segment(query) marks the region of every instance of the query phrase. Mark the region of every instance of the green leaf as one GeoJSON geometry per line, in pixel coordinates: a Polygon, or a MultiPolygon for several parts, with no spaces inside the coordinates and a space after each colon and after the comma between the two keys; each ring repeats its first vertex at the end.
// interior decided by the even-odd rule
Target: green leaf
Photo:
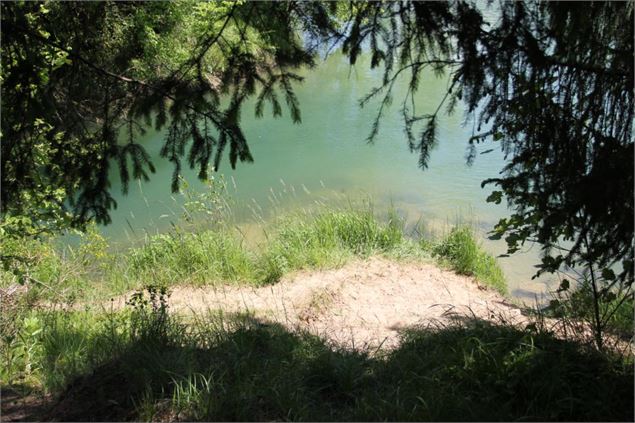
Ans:
{"type": "Polygon", "coordinates": [[[487,197],[486,201],[488,202],[492,202],[496,204],[500,204],[502,199],[502,192],[500,191],[494,191],[487,197]]]}
{"type": "Polygon", "coordinates": [[[499,232],[497,231],[488,236],[488,239],[493,240],[500,240],[502,237],[502,232],[499,232]]]}
{"type": "Polygon", "coordinates": [[[563,279],[560,284],[559,289],[558,287],[558,292],[562,292],[568,290],[570,286],[570,284],[569,280],[565,279],[563,279]]]}
{"type": "Polygon", "coordinates": [[[602,268],[602,278],[604,278],[606,280],[611,281],[615,279],[615,274],[612,269],[608,268],[604,268],[603,270],[602,268]]]}
{"type": "Polygon", "coordinates": [[[611,291],[607,290],[608,291],[604,292],[602,296],[604,301],[609,302],[610,302],[614,301],[617,297],[615,293],[611,291]]]}

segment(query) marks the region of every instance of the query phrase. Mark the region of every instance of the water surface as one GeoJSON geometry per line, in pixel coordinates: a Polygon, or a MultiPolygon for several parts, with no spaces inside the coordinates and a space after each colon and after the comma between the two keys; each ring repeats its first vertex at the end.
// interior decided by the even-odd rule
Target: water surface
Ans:
{"type": "MultiPolygon", "coordinates": [[[[243,110],[242,124],[255,160],[252,164],[240,164],[232,171],[228,160],[223,161],[219,170],[228,182],[232,195],[242,207],[238,213],[247,224],[252,213],[246,203],[256,207],[260,215],[266,216],[321,200],[370,197],[378,211],[391,205],[411,223],[421,219],[430,227],[443,229],[459,220],[473,223],[483,237],[500,218],[510,214],[505,206],[485,203],[492,188],[480,188],[481,180],[496,176],[504,164],[504,158],[497,145],[485,144],[477,147],[480,153],[494,148],[494,152],[478,155],[472,167],[466,164],[467,141],[474,131],[472,123],[466,122],[460,104],[452,116],[441,116],[438,128],[438,145],[431,154],[428,170],[418,168],[418,154],[409,153],[399,109],[406,84],[396,86],[393,106],[385,113],[377,140],[371,145],[366,140],[377,110],[376,103],[361,109],[357,101],[381,80],[381,72],[370,69],[364,58],[352,69],[344,56],[335,53],[313,70],[304,72],[306,80],[295,87],[302,113],[302,124],[293,125],[285,110],[284,118],[273,119],[267,113],[263,119],[254,119],[252,103],[243,110]]],[[[143,233],[168,230],[179,210],[180,200],[170,193],[171,164],[157,156],[165,134],[150,132],[141,140],[153,157],[157,172],[148,183],[131,183],[128,196],[121,195],[116,171],[112,175],[114,194],[119,206],[112,214],[113,223],[102,230],[114,242],[134,239],[143,233]]],[[[538,258],[538,246],[500,261],[514,296],[529,298],[544,290],[549,278],[531,281],[538,258]]],[[[445,92],[447,79],[427,74],[420,84],[417,100],[418,111],[430,113],[436,109],[445,92]]],[[[483,239],[485,248],[496,255],[505,252],[505,243],[483,239]]],[[[196,180],[197,171],[187,169],[184,174],[194,190],[204,189],[196,180]]]]}

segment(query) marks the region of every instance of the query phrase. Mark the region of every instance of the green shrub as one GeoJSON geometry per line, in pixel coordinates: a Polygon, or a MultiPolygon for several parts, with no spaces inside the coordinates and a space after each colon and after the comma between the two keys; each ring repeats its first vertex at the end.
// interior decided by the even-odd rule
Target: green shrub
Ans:
{"type": "MultiPolygon", "coordinates": [[[[601,291],[598,300],[598,306],[603,332],[618,336],[625,341],[633,338],[635,328],[633,291],[627,290],[618,294],[612,291],[601,291]]],[[[577,321],[589,322],[594,326],[594,298],[591,286],[589,282],[580,284],[572,290],[566,289],[556,291],[554,300],[551,301],[549,306],[542,310],[548,316],[565,319],[573,319],[577,321]]]]}
{"type": "Polygon", "coordinates": [[[62,261],[55,249],[52,242],[45,240],[30,239],[26,238],[22,239],[7,237],[0,237],[0,243],[2,247],[2,255],[8,258],[1,263],[5,266],[0,269],[0,287],[6,287],[18,283],[28,283],[32,278],[45,283],[49,283],[57,280],[59,276],[62,266],[62,261]]]}
{"type": "Polygon", "coordinates": [[[20,313],[22,314],[11,316],[15,319],[14,326],[11,331],[5,324],[2,328],[2,342],[0,346],[3,364],[0,369],[0,379],[3,385],[17,384],[20,385],[37,385],[40,378],[41,363],[42,357],[41,351],[42,345],[41,341],[43,328],[42,323],[37,317],[26,313],[20,313]]]}

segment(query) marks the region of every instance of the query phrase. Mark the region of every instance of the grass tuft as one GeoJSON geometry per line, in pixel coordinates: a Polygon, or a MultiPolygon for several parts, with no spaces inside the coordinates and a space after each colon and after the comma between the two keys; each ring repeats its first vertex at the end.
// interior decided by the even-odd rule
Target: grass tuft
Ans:
{"type": "Polygon", "coordinates": [[[290,271],[306,268],[320,268],[337,267],[343,264],[351,257],[367,257],[373,254],[387,254],[401,247],[406,241],[401,229],[392,224],[381,225],[370,210],[350,211],[329,211],[321,213],[314,217],[307,215],[296,216],[282,221],[260,259],[260,270],[261,280],[268,283],[277,281],[281,275],[290,271]]]}
{"type": "Polygon", "coordinates": [[[198,233],[183,233],[178,231],[167,234],[162,234],[152,237],[148,243],[140,248],[131,250],[129,256],[129,276],[135,279],[150,281],[154,283],[171,284],[181,282],[201,284],[207,284],[217,282],[248,282],[252,280],[254,271],[251,257],[236,238],[227,232],[206,231],[198,233]]]}
{"type": "Polygon", "coordinates": [[[439,242],[432,245],[432,251],[434,255],[440,258],[453,270],[460,274],[476,277],[479,281],[505,295],[507,294],[507,287],[504,275],[495,258],[491,255],[482,249],[477,241],[473,230],[468,227],[462,226],[452,229],[448,235],[439,242]]]}

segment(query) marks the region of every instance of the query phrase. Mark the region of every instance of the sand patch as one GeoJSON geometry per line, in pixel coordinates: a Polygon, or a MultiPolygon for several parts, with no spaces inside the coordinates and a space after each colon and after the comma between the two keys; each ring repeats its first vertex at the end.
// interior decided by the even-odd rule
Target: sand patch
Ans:
{"type": "MultiPolygon", "coordinates": [[[[174,287],[168,302],[170,310],[182,314],[199,313],[211,310],[221,310],[227,313],[252,313],[255,317],[281,323],[288,327],[307,330],[339,345],[350,346],[374,346],[393,347],[398,344],[400,331],[408,327],[442,324],[461,317],[516,323],[525,323],[526,319],[518,308],[501,295],[478,284],[473,278],[459,275],[427,263],[398,263],[379,257],[351,262],[336,270],[302,271],[286,276],[277,284],[259,288],[240,286],[174,287]]],[[[130,296],[115,298],[115,307],[121,307],[130,296]]]]}

